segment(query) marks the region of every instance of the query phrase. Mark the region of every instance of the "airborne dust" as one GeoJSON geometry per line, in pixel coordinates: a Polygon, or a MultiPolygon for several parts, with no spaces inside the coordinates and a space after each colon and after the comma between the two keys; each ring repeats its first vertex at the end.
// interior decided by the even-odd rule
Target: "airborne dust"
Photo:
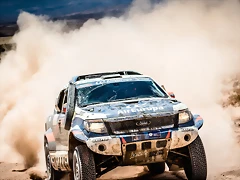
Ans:
{"type": "Polygon", "coordinates": [[[195,112],[199,114],[205,119],[205,123],[200,133],[204,143],[208,159],[209,177],[224,170],[240,165],[236,156],[240,152],[232,126],[231,115],[228,110],[222,108],[220,103],[223,98],[222,91],[225,87],[222,81],[239,71],[240,45],[240,4],[238,0],[224,1],[171,0],[152,7],[143,0],[138,0],[128,12],[120,18],[105,18],[97,21],[89,20],[79,29],[64,33],[65,23],[48,21],[47,17],[38,17],[24,12],[19,15],[18,22],[21,31],[12,38],[17,45],[17,49],[8,53],[3,59],[0,66],[0,161],[23,162],[27,168],[34,166],[44,169],[43,142],[44,123],[48,115],[53,112],[55,98],[58,92],[68,81],[73,75],[105,71],[126,70],[134,70],[151,76],[160,84],[164,84],[167,89],[175,92],[177,98],[185,103],[195,112]]]}

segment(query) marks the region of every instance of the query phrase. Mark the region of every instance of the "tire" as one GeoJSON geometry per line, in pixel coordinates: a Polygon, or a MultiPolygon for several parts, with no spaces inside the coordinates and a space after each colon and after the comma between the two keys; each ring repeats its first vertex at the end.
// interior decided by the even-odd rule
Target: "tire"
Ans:
{"type": "Polygon", "coordinates": [[[66,130],[70,130],[73,116],[74,114],[75,109],[73,107],[69,106],[67,108],[66,117],[65,128],[66,130]]]}
{"type": "Polygon", "coordinates": [[[165,162],[161,162],[159,163],[152,163],[147,165],[147,166],[149,170],[152,174],[161,174],[165,172],[165,162]]]}
{"type": "Polygon", "coordinates": [[[73,154],[73,172],[74,180],[96,180],[96,171],[94,159],[93,154],[88,148],[86,145],[80,145],[76,147],[73,154]]]}
{"type": "Polygon", "coordinates": [[[57,171],[52,167],[50,157],[48,146],[48,145],[46,142],[44,146],[45,154],[45,159],[47,171],[47,180],[60,180],[65,174],[65,173],[58,171],[57,171]]]}
{"type": "Polygon", "coordinates": [[[66,130],[70,130],[73,116],[75,111],[75,103],[76,99],[75,96],[76,90],[74,85],[70,84],[69,85],[68,93],[67,98],[68,96],[67,103],[67,108],[66,117],[65,128],[66,130]]]}
{"type": "Polygon", "coordinates": [[[189,146],[188,144],[188,150],[190,158],[191,159],[186,160],[184,164],[184,168],[186,176],[187,176],[188,180],[206,180],[207,176],[207,163],[206,156],[203,144],[199,135],[189,146]]]}

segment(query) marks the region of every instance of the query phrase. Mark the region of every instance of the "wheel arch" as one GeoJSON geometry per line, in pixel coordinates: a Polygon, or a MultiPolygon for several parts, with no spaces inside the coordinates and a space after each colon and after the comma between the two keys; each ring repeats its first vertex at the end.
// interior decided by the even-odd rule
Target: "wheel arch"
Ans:
{"type": "Polygon", "coordinates": [[[194,116],[193,114],[193,119],[195,127],[199,128],[198,129],[198,130],[201,129],[202,125],[203,126],[204,121],[202,117],[200,115],[196,114],[194,116]]]}
{"type": "Polygon", "coordinates": [[[56,150],[56,143],[54,135],[52,131],[52,129],[47,129],[49,130],[45,132],[44,137],[44,143],[48,143],[48,147],[50,151],[52,151],[56,150]]]}
{"type": "Polygon", "coordinates": [[[77,138],[75,134],[72,132],[70,132],[69,137],[69,152],[68,154],[69,158],[68,156],[69,160],[69,164],[72,170],[73,166],[72,168],[73,156],[74,150],[76,146],[86,144],[82,139],[77,138]]]}

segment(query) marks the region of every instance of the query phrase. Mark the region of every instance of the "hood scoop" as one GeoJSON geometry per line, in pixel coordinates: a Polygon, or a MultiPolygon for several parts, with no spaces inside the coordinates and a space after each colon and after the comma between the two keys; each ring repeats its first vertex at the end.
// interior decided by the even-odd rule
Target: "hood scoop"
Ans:
{"type": "Polygon", "coordinates": [[[175,99],[171,99],[170,102],[174,103],[179,102],[179,101],[175,99]]]}
{"type": "Polygon", "coordinates": [[[139,100],[137,100],[133,101],[123,102],[126,104],[134,104],[139,102],[139,100]]]}

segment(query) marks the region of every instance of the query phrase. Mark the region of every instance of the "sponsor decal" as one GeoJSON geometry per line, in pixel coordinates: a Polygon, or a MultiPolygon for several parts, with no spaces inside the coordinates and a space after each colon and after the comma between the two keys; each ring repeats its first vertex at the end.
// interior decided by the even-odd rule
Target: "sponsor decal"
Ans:
{"type": "Polygon", "coordinates": [[[61,169],[65,171],[66,170],[70,169],[69,164],[67,153],[66,155],[64,151],[64,154],[60,153],[58,153],[50,154],[50,160],[53,167],[57,169],[61,169]]]}
{"type": "Polygon", "coordinates": [[[129,159],[133,159],[144,156],[145,157],[150,157],[162,155],[164,154],[164,151],[162,150],[156,150],[154,151],[149,151],[151,152],[146,151],[132,152],[131,153],[129,159]]]}
{"type": "Polygon", "coordinates": [[[147,156],[148,152],[146,151],[141,151],[137,152],[133,152],[130,154],[130,158],[128,159],[132,159],[142,156],[147,156]]]}
{"type": "Polygon", "coordinates": [[[137,108],[130,108],[132,109],[128,108],[127,108],[123,110],[118,110],[118,114],[126,114],[139,112],[152,111],[154,112],[165,109],[161,106],[156,106],[158,107],[154,106],[156,107],[151,107],[137,108]]]}
{"type": "Polygon", "coordinates": [[[194,129],[192,128],[180,128],[182,129],[178,129],[182,132],[194,131],[194,129]]]}
{"type": "Polygon", "coordinates": [[[163,150],[159,150],[155,151],[149,152],[149,157],[161,155],[163,154],[163,150]]]}
{"type": "Polygon", "coordinates": [[[155,132],[157,133],[150,133],[148,134],[150,138],[151,137],[161,137],[161,133],[159,132],[155,132]]]}
{"type": "Polygon", "coordinates": [[[53,157],[51,157],[51,163],[58,165],[56,166],[59,167],[60,167],[60,164],[68,164],[68,158],[64,156],[57,156],[57,154],[55,158],[55,156],[53,157]]]}
{"type": "Polygon", "coordinates": [[[93,84],[97,85],[101,85],[106,83],[107,85],[107,83],[122,82],[137,81],[150,81],[150,79],[148,78],[142,77],[144,78],[130,78],[116,79],[108,79],[97,81],[93,84]]]}
{"type": "Polygon", "coordinates": [[[107,141],[111,139],[110,137],[103,137],[99,138],[95,138],[90,141],[95,142],[107,141]]]}
{"type": "Polygon", "coordinates": [[[140,140],[140,137],[138,136],[132,136],[132,140],[135,141],[140,140]]]}
{"type": "Polygon", "coordinates": [[[151,124],[151,121],[137,121],[136,124],[136,126],[147,126],[151,124]]]}
{"type": "Polygon", "coordinates": [[[147,138],[146,135],[142,134],[140,135],[136,135],[132,136],[132,140],[134,141],[143,140],[147,138]]]}

